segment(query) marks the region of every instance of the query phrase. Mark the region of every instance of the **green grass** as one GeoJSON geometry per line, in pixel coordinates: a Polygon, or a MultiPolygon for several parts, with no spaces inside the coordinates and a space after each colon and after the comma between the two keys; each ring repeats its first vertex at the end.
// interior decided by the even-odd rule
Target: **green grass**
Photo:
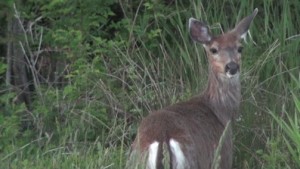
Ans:
{"type": "MultiPolygon", "coordinates": [[[[96,142],[95,144],[85,145],[74,145],[74,142],[69,144],[75,147],[60,146],[62,147],[47,147],[37,152],[34,150],[29,150],[23,147],[15,151],[18,151],[8,155],[2,159],[1,166],[3,168],[10,168],[14,169],[25,168],[31,168],[35,169],[46,168],[52,169],[63,168],[87,168],[91,169],[96,168],[121,168],[115,159],[119,158],[120,151],[119,148],[114,148],[112,147],[108,148],[104,148],[101,144],[96,142]],[[23,153],[29,151],[31,153],[23,153]]],[[[31,144],[27,146],[32,146],[31,144]]]]}
{"type": "MultiPolygon", "coordinates": [[[[48,86],[43,93],[46,101],[44,105],[33,111],[36,127],[33,132],[29,131],[18,135],[18,120],[12,119],[6,124],[1,126],[1,137],[9,141],[1,142],[3,146],[0,150],[0,168],[94,168],[113,169],[125,167],[128,150],[136,132],[139,121],[151,111],[188,98],[199,93],[205,86],[207,79],[207,61],[201,45],[193,43],[188,36],[187,23],[189,17],[194,17],[208,22],[214,33],[222,32],[220,25],[224,27],[225,31],[233,27],[238,20],[251,13],[254,8],[258,6],[259,12],[250,28],[252,40],[248,35],[247,41],[244,45],[242,83],[242,91],[243,97],[241,109],[241,120],[237,122],[234,130],[235,136],[235,149],[234,168],[244,169],[261,168],[265,169],[278,168],[300,168],[299,155],[299,101],[300,39],[299,35],[300,19],[300,1],[254,1],[250,2],[229,0],[225,1],[214,0],[206,2],[191,0],[187,1],[175,1],[172,7],[167,8],[161,4],[157,4],[151,1],[141,4],[141,8],[125,9],[129,18],[128,36],[120,36],[118,43],[113,43],[106,46],[112,60],[103,60],[95,58],[92,62],[80,62],[76,65],[80,73],[73,72],[69,76],[70,85],[62,90],[48,86]],[[61,119],[55,116],[48,117],[54,113],[63,114],[61,119]],[[99,62],[103,62],[104,67],[99,68],[99,62]],[[285,118],[280,118],[283,112],[285,118]],[[55,123],[48,124],[49,120],[55,123]]],[[[18,106],[10,109],[18,110],[18,106]]],[[[6,96],[7,100],[13,98],[6,96]]]]}

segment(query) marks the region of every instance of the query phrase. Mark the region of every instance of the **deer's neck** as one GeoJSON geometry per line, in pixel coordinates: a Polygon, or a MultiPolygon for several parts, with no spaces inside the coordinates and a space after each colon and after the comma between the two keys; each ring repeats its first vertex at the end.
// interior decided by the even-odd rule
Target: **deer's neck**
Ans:
{"type": "Polygon", "coordinates": [[[208,85],[205,91],[204,92],[204,96],[207,100],[211,108],[212,108],[216,115],[225,126],[227,122],[237,117],[238,115],[239,108],[241,97],[239,76],[238,75],[235,77],[231,78],[221,77],[211,72],[210,71],[208,81],[208,85]]]}

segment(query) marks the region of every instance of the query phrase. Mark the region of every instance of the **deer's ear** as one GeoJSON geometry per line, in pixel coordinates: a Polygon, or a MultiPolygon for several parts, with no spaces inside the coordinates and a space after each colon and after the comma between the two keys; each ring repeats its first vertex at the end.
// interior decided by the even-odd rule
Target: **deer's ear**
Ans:
{"type": "Polygon", "coordinates": [[[208,26],[202,22],[197,20],[193,18],[190,18],[189,21],[189,31],[191,38],[195,41],[199,42],[203,44],[209,43],[211,41],[211,37],[208,26]]]}
{"type": "Polygon", "coordinates": [[[248,16],[242,19],[235,27],[235,28],[231,31],[239,37],[241,38],[245,38],[245,36],[247,33],[249,28],[252,21],[256,15],[258,11],[258,9],[256,8],[251,15],[248,16]]]}

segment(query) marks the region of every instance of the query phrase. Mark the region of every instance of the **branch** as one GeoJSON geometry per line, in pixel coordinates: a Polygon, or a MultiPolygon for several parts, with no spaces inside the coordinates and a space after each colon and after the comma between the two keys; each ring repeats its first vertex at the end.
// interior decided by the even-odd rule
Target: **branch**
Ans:
{"type": "MultiPolygon", "coordinates": [[[[20,26],[23,32],[23,33],[25,40],[24,42],[25,46],[24,48],[23,41],[19,41],[19,43],[25,58],[28,65],[33,78],[34,84],[35,89],[41,98],[42,98],[42,94],[39,87],[40,85],[40,83],[38,77],[38,72],[35,67],[36,63],[36,62],[34,59],[34,55],[30,46],[28,39],[27,31],[25,29],[21,19],[20,14],[17,9],[15,4],[14,2],[13,8],[14,6],[15,17],[19,23],[20,26]]],[[[42,18],[43,17],[38,17],[35,21],[30,24],[30,32],[33,24],[34,24],[42,18]]],[[[42,37],[42,33],[39,42],[39,51],[41,47],[42,37]]]]}

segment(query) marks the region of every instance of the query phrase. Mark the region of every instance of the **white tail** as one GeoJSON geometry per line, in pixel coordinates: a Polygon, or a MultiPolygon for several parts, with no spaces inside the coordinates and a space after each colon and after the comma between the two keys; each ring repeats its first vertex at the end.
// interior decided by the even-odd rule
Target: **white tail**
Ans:
{"type": "Polygon", "coordinates": [[[250,24],[259,10],[255,9],[253,13],[239,22],[234,29],[224,34],[217,36],[212,36],[207,25],[193,18],[189,19],[189,23],[190,35],[193,40],[202,44],[206,51],[209,63],[209,75],[207,88],[202,94],[187,101],[178,103],[157,111],[151,113],[142,121],[136,138],[132,146],[131,159],[138,159],[136,163],[144,163],[143,167],[126,166],[129,168],[163,169],[166,165],[163,159],[169,156],[169,161],[167,161],[167,166],[172,169],[208,169],[215,168],[228,169],[232,168],[232,132],[231,125],[227,126],[235,117],[238,113],[241,98],[239,77],[240,73],[242,47],[240,41],[247,34],[250,24]],[[162,153],[165,151],[169,152],[166,154],[162,153]]]}

